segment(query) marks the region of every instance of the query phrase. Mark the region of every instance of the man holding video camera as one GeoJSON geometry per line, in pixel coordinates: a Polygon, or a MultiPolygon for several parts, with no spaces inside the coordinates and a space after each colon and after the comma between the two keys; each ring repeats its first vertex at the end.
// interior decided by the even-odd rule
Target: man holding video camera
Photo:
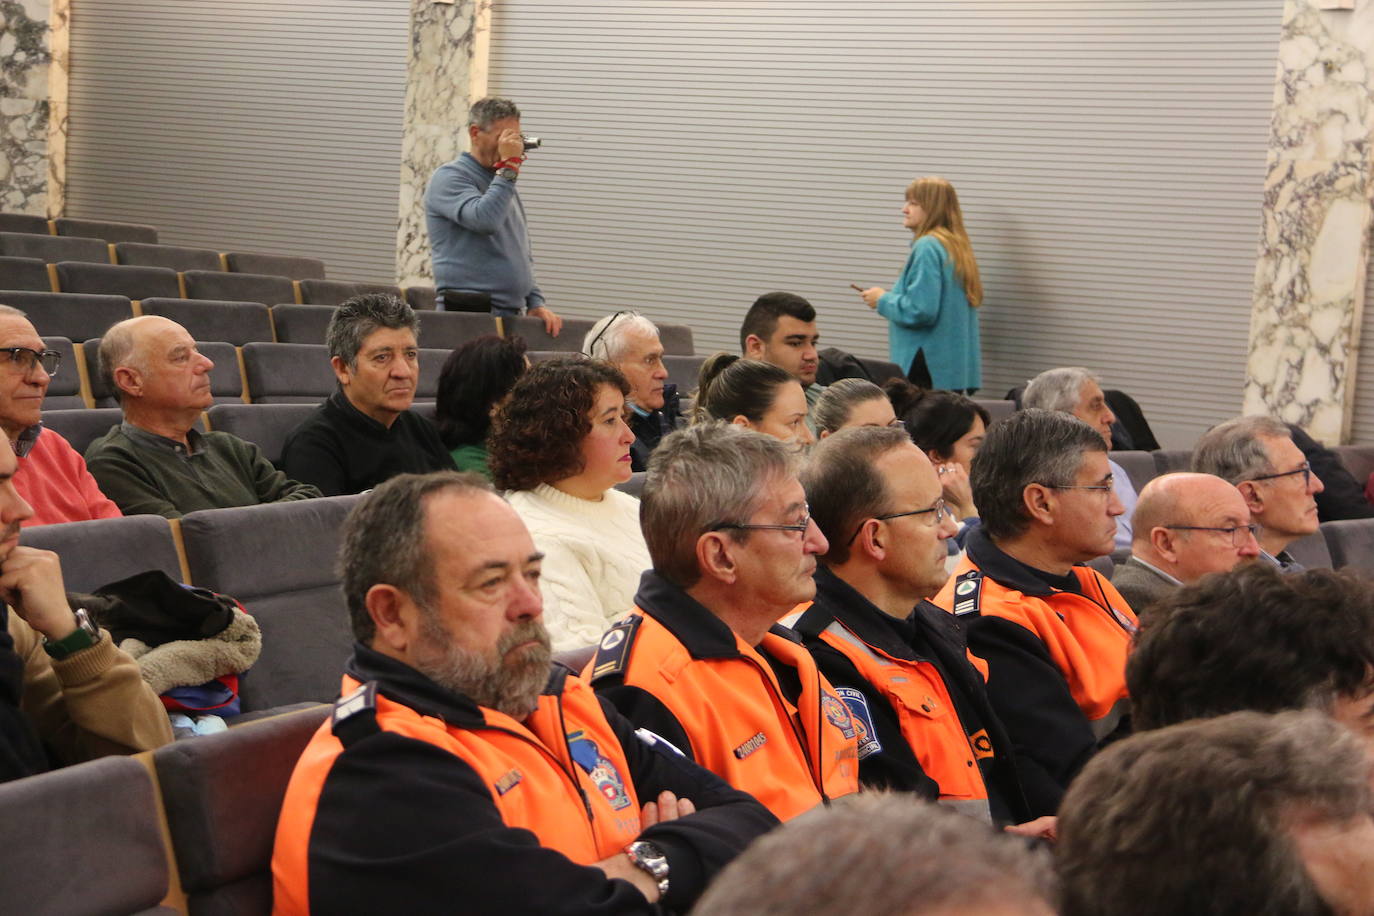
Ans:
{"type": "Polygon", "coordinates": [[[490,96],[475,103],[469,113],[470,150],[436,170],[425,193],[425,212],[440,310],[486,312],[504,316],[526,314],[540,318],[550,336],[558,335],[563,320],[547,307],[535,279],[524,211],[516,186],[526,150],[537,145],[538,140],[527,141],[521,131],[520,112],[511,100],[490,96]]]}

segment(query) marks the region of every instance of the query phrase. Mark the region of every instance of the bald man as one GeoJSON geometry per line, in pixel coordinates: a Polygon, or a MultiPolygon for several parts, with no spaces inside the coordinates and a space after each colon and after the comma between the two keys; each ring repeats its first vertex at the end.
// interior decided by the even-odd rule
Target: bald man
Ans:
{"type": "Polygon", "coordinates": [[[195,340],[181,325],[160,316],[142,316],[117,323],[103,336],[99,350],[99,372],[106,386],[116,393],[123,411],[123,422],[86,448],[87,466],[102,490],[126,514],[159,514],[173,519],[191,511],[317,497],[319,489],[290,479],[275,469],[256,446],[224,432],[201,433],[193,428],[204,409],[213,403],[209,373],[215,364],[198,350],[195,340]]]}
{"type": "Polygon", "coordinates": [[[1113,572],[1112,583],[1138,613],[1162,595],[1181,585],[1192,584],[1208,573],[1229,571],[1240,563],[1256,558],[1260,550],[1245,500],[1234,486],[1214,475],[1198,473],[1174,473],[1155,478],[1141,490],[1135,512],[1131,559],[1113,572]]]}

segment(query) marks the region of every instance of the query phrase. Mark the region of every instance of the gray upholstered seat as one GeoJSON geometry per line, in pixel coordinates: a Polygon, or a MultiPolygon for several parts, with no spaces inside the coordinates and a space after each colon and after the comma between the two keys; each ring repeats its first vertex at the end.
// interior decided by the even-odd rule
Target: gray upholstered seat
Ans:
{"type": "Polygon", "coordinates": [[[180,297],[180,287],[176,271],[161,267],[146,267],[91,263],[76,261],[61,261],[56,264],[57,281],[60,292],[71,293],[109,295],[120,295],[139,300],[152,297],[180,297]]]}
{"type": "Polygon", "coordinates": [[[662,324],[656,323],[665,354],[679,356],[689,356],[696,355],[693,332],[690,326],[675,324],[662,324]]]}
{"type": "Polygon", "coordinates": [[[1115,561],[1111,555],[1107,555],[1091,559],[1086,565],[1092,568],[1102,575],[1106,579],[1110,580],[1115,568],[1115,561]]]}
{"type": "Polygon", "coordinates": [[[558,338],[550,337],[546,332],[541,318],[528,316],[512,316],[503,318],[504,334],[509,337],[519,335],[525,340],[531,351],[562,351],[580,352],[583,341],[595,323],[593,319],[565,318],[558,338]]]}
{"type": "Polygon", "coordinates": [[[35,292],[10,292],[5,295],[4,303],[25,311],[28,318],[40,335],[66,337],[75,343],[102,336],[113,324],[133,316],[130,298],[122,295],[93,295],[69,293],[35,292]]]}
{"type": "Polygon", "coordinates": [[[1159,475],[1152,452],[1144,451],[1114,451],[1109,454],[1110,459],[1123,468],[1127,473],[1134,489],[1138,492],[1151,480],[1159,475]]]}
{"type": "Polygon", "coordinates": [[[249,395],[253,403],[320,403],[337,389],[337,382],[330,364],[327,348],[323,345],[275,343],[250,343],[241,348],[249,395]]]}
{"type": "Polygon", "coordinates": [[[1336,446],[1332,449],[1340,459],[1342,463],[1358,483],[1365,484],[1374,471],[1374,446],[1368,445],[1344,445],[1336,446]]]}
{"type": "Polygon", "coordinates": [[[295,302],[295,287],[290,278],[283,276],[217,271],[188,270],[182,273],[187,298],[223,301],[240,301],[264,303],[295,302]]]}
{"type": "Polygon", "coordinates": [[[1152,453],[1158,476],[1168,473],[1191,470],[1192,450],[1159,450],[1152,453]]]}
{"type": "Polygon", "coordinates": [[[146,570],[162,570],[174,579],[181,581],[181,568],[168,519],[155,515],[136,515],[126,517],[27,527],[21,531],[21,543],[32,547],[54,551],[61,558],[64,584],[68,591],[88,593],[102,586],[146,570]]]}
{"type": "Polygon", "coordinates": [[[402,291],[398,286],[355,281],[315,279],[300,280],[301,301],[305,304],[330,305],[336,306],[355,296],[370,293],[385,293],[402,299],[402,291]]]}
{"type": "Polygon", "coordinates": [[[0,256],[0,290],[19,290],[51,292],[52,286],[46,263],[38,258],[0,256]]]}
{"type": "Polygon", "coordinates": [[[227,269],[233,272],[283,276],[294,280],[315,279],[324,279],[326,275],[326,267],[323,261],[315,258],[284,255],[240,252],[230,252],[225,255],[227,269]]]}
{"type": "Polygon", "coordinates": [[[0,212],[0,232],[9,232],[50,235],[51,231],[46,217],[40,215],[0,212]]]}
{"type": "Polygon", "coordinates": [[[1334,566],[1332,555],[1322,531],[1318,531],[1301,538],[1288,545],[1287,551],[1294,559],[1308,569],[1325,568],[1329,569],[1334,566]]]}
{"type": "Polygon", "coordinates": [[[697,388],[697,381],[701,366],[707,357],[692,355],[664,355],[664,361],[665,367],[668,371],[669,381],[677,385],[680,394],[686,394],[697,388]]]}
{"type": "Polygon", "coordinates": [[[59,368],[50,381],[43,404],[44,410],[78,409],[87,407],[81,395],[80,381],[74,345],[69,338],[48,336],[43,338],[45,348],[55,350],[61,354],[59,368]]]}
{"type": "Polygon", "coordinates": [[[157,229],[150,225],[111,221],[67,218],[59,218],[54,221],[57,236],[82,236],[100,238],[112,243],[124,241],[157,244],[159,240],[157,229]]]}
{"type": "Polygon", "coordinates": [[[50,408],[46,400],[42,418],[45,428],[54,430],[67,440],[77,452],[83,454],[90,443],[108,432],[110,428],[122,423],[122,412],[118,407],[76,408],[50,408]]]}
{"type": "Polygon", "coordinates": [[[646,478],[646,472],[638,471],[640,472],[633,472],[628,480],[614,485],[615,489],[633,496],[639,498],[642,494],[646,478]]]}
{"type": "Polygon", "coordinates": [[[33,916],[91,916],[176,912],[159,906],[168,889],[168,872],[155,787],[148,771],[138,760],[115,755],[0,785],[0,824],[6,825],[5,866],[0,872],[0,898],[5,912],[33,916]]]}
{"type": "Polygon", "coordinates": [[[142,314],[163,316],[180,324],[197,340],[216,341],[239,345],[255,341],[274,341],[272,321],[267,306],[260,303],[171,298],[153,298],[144,300],[141,304],[142,314]]]}
{"type": "Polygon", "coordinates": [[[407,287],[404,292],[406,301],[411,305],[412,309],[431,311],[436,309],[437,291],[432,287],[407,287]]]}
{"type": "Polygon", "coordinates": [[[116,260],[119,265],[164,267],[179,271],[192,270],[218,271],[222,267],[219,252],[211,249],[171,246],[127,241],[114,244],[116,260]]]}
{"type": "Polygon", "coordinates": [[[320,705],[251,722],[210,736],[172,743],[154,752],[153,758],[181,882],[190,913],[205,916],[270,913],[272,902],[271,856],[276,824],[290,777],[302,750],[328,714],[330,706],[320,705]]]}
{"type": "Polygon", "coordinates": [[[990,423],[1010,416],[1016,412],[1016,403],[1008,399],[996,399],[974,398],[973,401],[988,411],[990,423]]]}
{"type": "Polygon", "coordinates": [[[36,258],[48,263],[63,261],[83,261],[110,264],[108,244],[102,239],[61,237],[37,234],[0,232],[0,256],[36,258]]]}
{"type": "Polygon", "coordinates": [[[497,329],[494,316],[488,314],[434,311],[419,316],[419,345],[425,348],[451,350],[469,341],[485,335],[496,335],[497,329]]]}
{"type": "Polygon", "coordinates": [[[415,401],[410,409],[412,413],[422,417],[432,423],[437,424],[437,402],[425,400],[427,401],[415,401]]]}
{"type": "Polygon", "coordinates": [[[315,404],[259,404],[228,403],[214,405],[207,413],[212,429],[230,433],[258,446],[266,457],[275,464],[279,463],[286,437],[315,410],[315,404]]]}
{"type": "Polygon", "coordinates": [[[325,342],[327,327],[336,310],[336,306],[318,305],[276,304],[271,310],[277,341],[281,343],[293,343],[321,345],[325,342]]]}
{"type": "Polygon", "coordinates": [[[451,351],[446,349],[433,349],[421,348],[418,353],[419,368],[420,372],[415,395],[415,400],[432,401],[437,397],[438,386],[444,363],[451,351]]]}
{"type": "Polygon", "coordinates": [[[857,358],[867,371],[874,382],[880,385],[892,378],[905,378],[905,374],[897,364],[887,360],[858,356],[857,358]]]}
{"type": "Polygon", "coordinates": [[[1320,528],[1328,548],[1332,566],[1336,568],[1350,567],[1366,573],[1374,573],[1374,519],[1349,519],[1324,522],[1320,528]]]}
{"type": "Polygon", "coordinates": [[[239,682],[245,712],[309,700],[328,702],[337,695],[342,667],[354,641],[334,566],[345,515],[362,496],[345,496],[189,513],[180,522],[192,583],[237,597],[261,625],[264,646],[258,662],[239,682]]]}

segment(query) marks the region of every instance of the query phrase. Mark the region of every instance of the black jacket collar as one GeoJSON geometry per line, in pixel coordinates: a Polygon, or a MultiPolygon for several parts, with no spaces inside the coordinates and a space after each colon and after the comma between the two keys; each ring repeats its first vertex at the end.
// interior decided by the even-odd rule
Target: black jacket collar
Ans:
{"type": "Polygon", "coordinates": [[[988,536],[982,525],[970,532],[966,544],[966,553],[983,574],[1002,585],[1033,597],[1045,597],[1063,590],[1036,574],[1036,570],[1016,560],[996,546],[988,536]]]}
{"type": "Polygon", "coordinates": [[[928,652],[921,645],[919,622],[920,604],[906,620],[898,620],[885,613],[856,589],[822,564],[815,573],[817,592],[813,605],[797,622],[796,630],[806,636],[819,635],[832,620],[840,622],[867,644],[895,658],[911,661],[922,660],[928,652]]]}
{"type": "Polygon", "coordinates": [[[392,424],[388,427],[357,409],[348,399],[341,387],[329,397],[325,404],[325,411],[336,415],[342,423],[362,434],[375,439],[388,439],[397,432],[408,411],[403,411],[392,424]]]}
{"type": "Polygon", "coordinates": [[[725,623],[680,588],[650,569],[643,573],[635,602],[641,610],[664,626],[686,647],[693,658],[739,658],[735,634],[725,623]]]}

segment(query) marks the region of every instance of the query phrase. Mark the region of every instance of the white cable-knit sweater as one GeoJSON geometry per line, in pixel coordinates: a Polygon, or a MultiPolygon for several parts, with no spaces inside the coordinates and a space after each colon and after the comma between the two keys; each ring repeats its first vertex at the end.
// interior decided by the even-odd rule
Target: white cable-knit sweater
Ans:
{"type": "Polygon", "coordinates": [[[544,620],[557,652],[596,644],[611,622],[630,612],[642,572],[652,566],[639,524],[639,500],[615,489],[608,490],[601,501],[591,501],[572,496],[542,483],[532,490],[507,492],[505,497],[529,528],[537,548],[544,553],[541,580],[545,604],[544,620]]]}

